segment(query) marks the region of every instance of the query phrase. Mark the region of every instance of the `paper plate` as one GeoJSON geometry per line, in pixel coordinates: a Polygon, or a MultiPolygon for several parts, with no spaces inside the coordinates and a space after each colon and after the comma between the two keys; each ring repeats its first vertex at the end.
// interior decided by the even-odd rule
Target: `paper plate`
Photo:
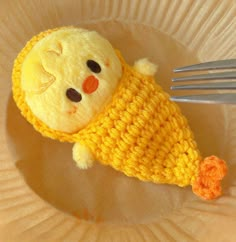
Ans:
{"type": "Polygon", "coordinates": [[[25,242],[61,241],[66,242],[85,241],[132,241],[136,242],[153,241],[167,242],[172,241],[213,241],[236,241],[236,177],[236,107],[229,105],[214,105],[182,104],[181,108],[189,121],[203,156],[214,154],[226,160],[229,167],[229,172],[223,183],[224,195],[215,201],[205,202],[192,194],[191,188],[179,188],[175,186],[146,183],[127,177],[111,168],[97,164],[89,170],[82,171],[77,168],[71,157],[71,144],[57,142],[43,137],[32,128],[21,115],[13,101],[11,90],[11,73],[13,61],[19,51],[32,36],[46,29],[66,25],[73,25],[96,30],[109,39],[112,44],[122,52],[128,63],[132,64],[138,58],[147,57],[160,66],[156,77],[157,81],[169,93],[173,68],[182,65],[219,59],[236,58],[236,4],[234,0],[197,0],[174,1],[162,0],[134,0],[118,1],[103,0],[34,1],[30,0],[14,1],[1,0],[0,13],[0,105],[1,109],[0,126],[0,241],[25,242]]]}

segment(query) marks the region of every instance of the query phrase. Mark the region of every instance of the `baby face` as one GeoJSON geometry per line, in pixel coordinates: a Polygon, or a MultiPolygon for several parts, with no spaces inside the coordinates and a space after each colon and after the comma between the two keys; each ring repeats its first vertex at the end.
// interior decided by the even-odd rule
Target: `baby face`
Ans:
{"type": "Polygon", "coordinates": [[[111,99],[121,77],[122,73],[122,68],[119,60],[113,48],[108,41],[103,38],[96,32],[73,28],[66,28],[54,32],[39,41],[31,50],[23,62],[21,79],[26,101],[34,115],[52,129],[62,131],[68,133],[73,133],[84,127],[95,115],[99,113],[102,109],[111,99]]]}

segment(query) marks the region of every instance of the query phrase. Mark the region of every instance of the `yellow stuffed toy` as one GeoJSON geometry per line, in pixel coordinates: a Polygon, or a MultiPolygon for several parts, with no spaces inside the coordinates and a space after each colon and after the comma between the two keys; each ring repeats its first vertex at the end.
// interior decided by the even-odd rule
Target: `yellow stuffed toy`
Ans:
{"type": "Polygon", "coordinates": [[[202,159],[186,119],[181,113],[179,108],[153,79],[157,67],[146,59],[138,60],[133,67],[127,65],[118,50],[114,50],[108,41],[95,32],[73,27],[63,27],[57,29],[47,30],[32,38],[19,54],[15,61],[12,75],[14,100],[25,118],[43,135],[57,140],[75,143],[73,147],[73,157],[79,167],[85,169],[92,166],[95,160],[111,167],[129,176],[156,183],[176,184],[181,187],[191,185],[194,193],[205,199],[213,199],[221,195],[222,191],[220,182],[227,172],[226,162],[214,156],[202,159]]]}

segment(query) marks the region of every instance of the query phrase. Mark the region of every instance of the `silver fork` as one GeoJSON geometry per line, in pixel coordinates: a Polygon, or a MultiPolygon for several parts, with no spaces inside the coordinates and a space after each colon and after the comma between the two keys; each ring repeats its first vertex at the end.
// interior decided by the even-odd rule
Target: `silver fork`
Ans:
{"type": "MultiPolygon", "coordinates": [[[[173,101],[180,102],[203,103],[217,103],[232,104],[236,104],[236,71],[229,71],[225,72],[221,72],[196,75],[188,76],[173,78],[172,81],[176,83],[177,82],[194,81],[201,81],[206,80],[204,81],[217,80],[225,80],[221,82],[209,82],[184,85],[179,85],[171,86],[171,90],[231,90],[235,89],[235,93],[232,92],[228,93],[203,94],[196,95],[178,96],[172,96],[170,99],[173,101]],[[226,79],[230,79],[230,81],[225,81],[226,79]],[[235,82],[232,80],[235,79],[235,82]]],[[[196,71],[215,70],[232,69],[236,69],[236,59],[228,59],[226,60],[221,60],[203,63],[187,66],[181,67],[174,69],[175,73],[183,72],[196,71]]]]}

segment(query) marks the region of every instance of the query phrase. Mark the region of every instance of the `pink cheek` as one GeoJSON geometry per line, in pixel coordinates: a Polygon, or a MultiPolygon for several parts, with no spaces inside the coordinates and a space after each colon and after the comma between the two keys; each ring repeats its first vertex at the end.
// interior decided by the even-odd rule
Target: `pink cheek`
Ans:
{"type": "Polygon", "coordinates": [[[67,111],[68,116],[69,115],[72,115],[76,113],[77,111],[77,107],[75,106],[73,106],[71,110],[67,111]]]}

